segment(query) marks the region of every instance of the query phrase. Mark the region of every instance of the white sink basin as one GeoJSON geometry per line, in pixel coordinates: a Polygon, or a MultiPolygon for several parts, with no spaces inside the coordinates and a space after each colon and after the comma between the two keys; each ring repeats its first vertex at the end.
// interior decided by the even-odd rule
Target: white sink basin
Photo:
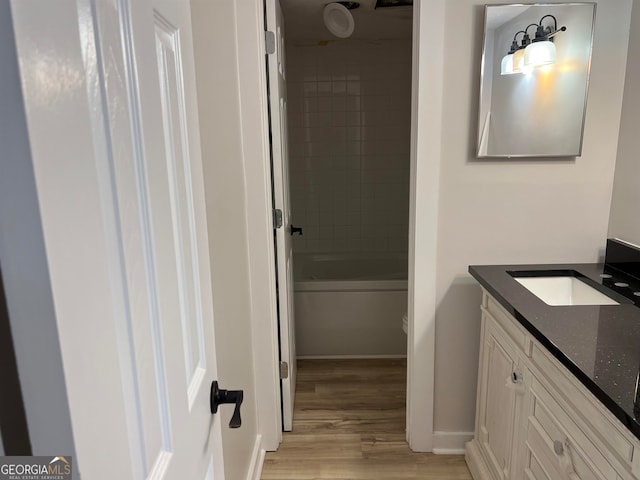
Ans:
{"type": "Polygon", "coordinates": [[[514,277],[514,279],[547,304],[553,306],[590,305],[618,305],[618,302],[583,282],[579,278],[571,276],[552,276],[550,277],[514,277]]]}

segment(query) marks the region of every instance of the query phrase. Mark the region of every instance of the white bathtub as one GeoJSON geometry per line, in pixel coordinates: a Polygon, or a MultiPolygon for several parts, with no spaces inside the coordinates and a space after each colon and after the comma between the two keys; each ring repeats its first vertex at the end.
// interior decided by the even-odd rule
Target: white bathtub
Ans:
{"type": "Polygon", "coordinates": [[[299,254],[294,256],[295,274],[295,302],[296,346],[298,357],[369,357],[406,355],[407,338],[402,329],[402,317],[407,308],[407,257],[402,255],[378,255],[374,256],[325,254],[299,254]]]}

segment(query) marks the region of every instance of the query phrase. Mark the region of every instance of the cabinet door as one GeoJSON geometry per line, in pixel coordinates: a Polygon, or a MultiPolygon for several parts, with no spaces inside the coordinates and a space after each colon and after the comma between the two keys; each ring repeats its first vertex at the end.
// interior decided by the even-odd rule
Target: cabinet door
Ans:
{"type": "Polygon", "coordinates": [[[481,375],[484,380],[482,386],[478,412],[478,429],[477,436],[484,455],[495,477],[501,480],[505,480],[510,478],[512,448],[514,435],[516,404],[519,394],[524,391],[521,374],[518,367],[518,358],[517,351],[508,337],[488,314],[484,313],[485,329],[481,375]]]}
{"type": "Polygon", "coordinates": [[[535,375],[530,375],[531,383],[526,396],[526,422],[524,440],[521,444],[523,476],[526,479],[541,478],[538,472],[545,471],[552,478],[571,480],[602,480],[619,478],[618,474],[588,437],[575,425],[547,388],[545,388],[535,375]]]}
{"type": "Polygon", "coordinates": [[[546,468],[542,466],[545,462],[541,462],[531,450],[527,451],[526,463],[524,473],[525,474],[524,479],[529,480],[555,480],[557,478],[557,472],[553,470],[548,471],[548,467],[546,468]]]}

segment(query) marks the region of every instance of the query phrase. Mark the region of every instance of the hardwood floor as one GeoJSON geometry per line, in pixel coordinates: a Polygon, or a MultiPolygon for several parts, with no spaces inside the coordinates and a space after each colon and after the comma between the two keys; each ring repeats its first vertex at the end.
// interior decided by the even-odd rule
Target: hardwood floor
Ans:
{"type": "Polygon", "coordinates": [[[284,433],[283,442],[277,452],[267,452],[261,480],[321,480],[329,479],[352,480],[472,480],[463,456],[444,456],[411,452],[405,440],[405,414],[406,360],[396,359],[377,360],[299,360],[293,432],[284,433]]]}

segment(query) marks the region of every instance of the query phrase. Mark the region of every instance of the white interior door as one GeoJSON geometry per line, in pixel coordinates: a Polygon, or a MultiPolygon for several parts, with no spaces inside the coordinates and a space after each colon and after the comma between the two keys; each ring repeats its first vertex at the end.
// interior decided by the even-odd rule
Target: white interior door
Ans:
{"type": "Polygon", "coordinates": [[[210,413],[210,384],[216,377],[212,293],[197,112],[189,2],[182,0],[86,0],[51,2],[15,0],[12,4],[31,146],[72,420],[78,466],[84,479],[224,479],[220,419],[210,413]]]}
{"type": "Polygon", "coordinates": [[[266,0],[267,29],[275,35],[275,52],[268,56],[268,75],[273,174],[274,202],[275,208],[282,212],[282,227],[276,230],[276,244],[280,340],[281,361],[286,362],[288,366],[288,373],[281,380],[282,389],[283,429],[289,432],[292,428],[296,381],[295,321],[294,321],[292,225],[290,206],[288,163],[286,84],[284,41],[284,24],[279,0],[266,0]]]}

